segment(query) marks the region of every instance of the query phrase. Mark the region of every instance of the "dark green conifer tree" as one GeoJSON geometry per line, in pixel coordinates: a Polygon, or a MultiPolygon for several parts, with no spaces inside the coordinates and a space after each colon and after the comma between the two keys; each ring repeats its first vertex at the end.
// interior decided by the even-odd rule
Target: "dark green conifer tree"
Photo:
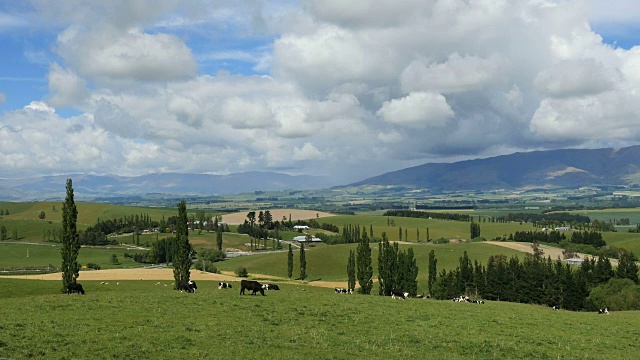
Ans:
{"type": "Polygon", "coordinates": [[[304,243],[301,243],[300,252],[300,278],[303,283],[307,276],[306,271],[306,259],[305,248],[304,243]]]}
{"type": "Polygon", "coordinates": [[[287,270],[288,278],[291,279],[293,274],[293,255],[292,246],[293,245],[289,244],[288,253],[288,266],[287,270]]]}
{"type": "Polygon", "coordinates": [[[179,281],[190,281],[190,268],[192,264],[191,257],[191,248],[188,237],[188,232],[186,203],[183,199],[178,205],[178,216],[176,222],[176,241],[173,259],[173,265],[174,281],[176,288],[179,281]]]}
{"type": "Polygon", "coordinates": [[[350,250],[347,268],[348,278],[348,288],[352,290],[355,290],[356,282],[356,258],[354,250],[350,250]]]}
{"type": "Polygon", "coordinates": [[[436,281],[437,277],[437,259],[436,259],[434,250],[431,250],[429,254],[429,258],[428,269],[429,270],[428,277],[428,286],[429,294],[433,295],[433,287],[436,281]]]}
{"type": "Polygon", "coordinates": [[[219,251],[222,251],[223,239],[223,235],[221,230],[217,228],[216,233],[216,246],[219,251]]]}
{"type": "Polygon", "coordinates": [[[372,278],[373,274],[371,254],[371,250],[368,237],[367,238],[366,232],[363,232],[357,248],[357,276],[361,294],[370,294],[373,286],[373,282],[372,278]]]}
{"type": "Polygon", "coordinates": [[[69,283],[74,283],[79,275],[79,265],[77,261],[77,257],[80,249],[79,235],[77,229],[77,218],[78,212],[74,200],[74,193],[71,179],[67,179],[66,184],[66,198],[63,204],[62,225],[62,232],[61,236],[62,244],[61,248],[62,262],[62,278],[64,290],[69,283]]]}

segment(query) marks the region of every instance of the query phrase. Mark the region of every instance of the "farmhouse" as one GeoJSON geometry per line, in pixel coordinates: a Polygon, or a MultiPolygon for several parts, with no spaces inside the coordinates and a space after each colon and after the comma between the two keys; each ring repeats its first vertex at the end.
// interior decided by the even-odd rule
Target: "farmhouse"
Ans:
{"type": "Polygon", "coordinates": [[[555,230],[558,231],[570,231],[571,229],[570,227],[564,226],[562,227],[556,227],[555,230]]]}
{"type": "Polygon", "coordinates": [[[309,230],[310,228],[309,226],[303,225],[296,225],[292,228],[297,231],[309,230]]]}
{"type": "MultiPolygon", "coordinates": [[[[307,241],[306,236],[297,236],[293,238],[293,241],[300,242],[305,242],[307,241]]],[[[314,237],[312,237],[311,242],[322,242],[322,240],[318,238],[314,237]]]]}
{"type": "Polygon", "coordinates": [[[583,261],[583,259],[577,258],[568,258],[570,259],[566,259],[566,262],[571,265],[581,265],[583,261]]]}

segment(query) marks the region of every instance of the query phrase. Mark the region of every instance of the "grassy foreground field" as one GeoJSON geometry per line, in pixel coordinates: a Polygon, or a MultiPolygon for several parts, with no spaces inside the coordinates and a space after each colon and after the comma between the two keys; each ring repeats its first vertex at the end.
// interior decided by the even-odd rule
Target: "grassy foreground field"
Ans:
{"type": "Polygon", "coordinates": [[[531,359],[635,359],[640,353],[635,329],[640,319],[640,312],[622,312],[604,316],[591,313],[560,312],[538,306],[493,302],[482,305],[418,299],[394,300],[388,297],[334,294],[332,290],[284,284],[280,292],[268,292],[266,296],[238,296],[238,289],[218,290],[214,283],[201,281],[196,294],[179,293],[148,281],[123,281],[118,285],[102,285],[98,282],[82,282],[87,292],[85,296],[59,294],[59,281],[47,281],[0,279],[0,304],[3,320],[0,324],[0,358],[87,359],[91,358],[146,359],[231,359],[260,357],[286,359],[420,358],[453,359],[468,358],[531,359]]]}

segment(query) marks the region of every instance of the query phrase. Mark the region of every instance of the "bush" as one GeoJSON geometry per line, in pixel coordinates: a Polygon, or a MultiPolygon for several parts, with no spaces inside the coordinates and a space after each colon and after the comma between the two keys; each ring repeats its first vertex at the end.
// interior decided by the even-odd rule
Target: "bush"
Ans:
{"type": "Polygon", "coordinates": [[[485,238],[480,236],[481,237],[477,237],[470,240],[472,242],[481,242],[488,241],[485,238]]]}
{"type": "Polygon", "coordinates": [[[102,269],[101,268],[98,264],[94,263],[87,263],[87,268],[98,270],[102,269]]]}
{"type": "Polygon", "coordinates": [[[631,279],[617,279],[613,278],[606,283],[592,289],[585,302],[585,309],[593,311],[606,307],[610,310],[620,311],[635,310],[640,310],[640,286],[636,285],[631,279]]]}
{"type": "Polygon", "coordinates": [[[195,265],[196,270],[205,271],[211,273],[218,273],[218,269],[217,268],[212,262],[204,261],[197,261],[195,265]],[[203,262],[205,265],[204,270],[203,267],[203,262]]]}
{"type": "Polygon", "coordinates": [[[226,259],[226,253],[223,251],[215,249],[205,249],[199,254],[199,258],[203,260],[205,260],[209,262],[217,262],[226,259]]]}
{"type": "Polygon", "coordinates": [[[441,238],[435,239],[433,240],[433,244],[448,244],[450,243],[449,239],[442,237],[441,238]]]}
{"type": "Polygon", "coordinates": [[[249,275],[248,271],[245,266],[239,266],[235,271],[236,276],[241,277],[248,277],[249,275]]]}

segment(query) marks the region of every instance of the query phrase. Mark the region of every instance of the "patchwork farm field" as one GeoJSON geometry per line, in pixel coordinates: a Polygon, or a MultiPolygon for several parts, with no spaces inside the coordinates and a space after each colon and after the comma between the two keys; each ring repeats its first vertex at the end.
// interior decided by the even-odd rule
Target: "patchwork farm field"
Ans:
{"type": "MultiPolygon", "coordinates": [[[[318,219],[318,223],[327,223],[335,225],[339,227],[342,232],[343,225],[358,224],[368,233],[372,225],[374,236],[380,237],[385,231],[390,241],[399,241],[399,228],[402,228],[403,237],[403,241],[417,242],[418,232],[421,241],[426,241],[426,229],[429,228],[429,239],[437,239],[441,237],[449,238],[469,238],[470,226],[469,222],[453,221],[448,221],[432,219],[424,219],[404,217],[392,217],[369,215],[357,215],[354,216],[344,215],[318,219]],[[404,237],[405,230],[406,230],[408,238],[404,237]],[[394,225],[389,225],[392,221],[394,225]]],[[[508,223],[494,223],[484,222],[479,224],[481,225],[481,236],[487,239],[493,239],[498,236],[508,235],[517,231],[532,231],[536,229],[530,224],[508,223]]]]}
{"type": "Polygon", "coordinates": [[[635,330],[640,319],[640,312],[612,312],[609,316],[554,310],[540,306],[495,302],[480,305],[447,301],[408,299],[404,301],[378,296],[333,294],[333,290],[300,285],[281,285],[282,291],[267,292],[267,296],[238,295],[237,282],[231,290],[218,290],[215,282],[199,281],[196,294],[180,293],[149,281],[120,281],[118,285],[87,281],[82,283],[87,295],[61,295],[59,281],[0,279],[0,306],[3,318],[0,328],[0,358],[35,358],[58,359],[106,358],[167,359],[183,358],[206,359],[228,359],[264,357],[286,359],[420,358],[459,359],[465,358],[536,359],[635,359],[640,353],[635,330]]]}

